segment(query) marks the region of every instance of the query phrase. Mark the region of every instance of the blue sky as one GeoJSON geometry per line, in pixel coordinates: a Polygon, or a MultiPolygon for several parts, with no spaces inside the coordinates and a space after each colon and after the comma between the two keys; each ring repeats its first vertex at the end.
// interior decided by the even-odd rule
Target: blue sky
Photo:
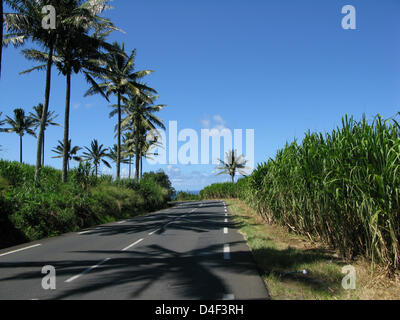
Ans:
{"type": "MultiPolygon", "coordinates": [[[[145,82],[157,89],[160,95],[159,103],[168,104],[167,108],[159,114],[166,121],[178,121],[179,130],[189,128],[199,131],[205,126],[224,126],[231,129],[255,129],[255,162],[264,162],[288,141],[302,138],[306,130],[327,132],[339,125],[343,115],[350,114],[359,120],[364,112],[371,119],[378,113],[390,118],[400,110],[400,19],[400,2],[396,0],[275,0],[218,0],[189,1],[185,0],[114,0],[113,10],[106,13],[126,34],[113,34],[112,40],[123,41],[128,50],[137,49],[136,68],[156,70],[145,82]],[[342,6],[352,4],[357,10],[357,30],[344,30],[341,26],[342,6]]],[[[107,147],[115,144],[113,128],[117,120],[107,117],[110,110],[107,102],[99,96],[83,98],[87,85],[81,75],[73,77],[71,105],[70,132],[73,145],[88,146],[94,137],[107,147]]],[[[21,107],[28,111],[35,105],[43,101],[45,72],[38,72],[22,76],[17,73],[33,66],[32,62],[25,60],[16,48],[7,48],[4,53],[3,73],[0,82],[0,111],[10,116],[14,108],[21,107]]],[[[229,180],[229,177],[215,176],[214,165],[177,165],[151,166],[145,163],[144,171],[162,168],[169,173],[176,190],[198,190],[212,182],[229,180]]],[[[65,79],[54,70],[50,106],[59,115],[58,122],[64,121],[65,79]]],[[[17,136],[3,133],[0,137],[2,148],[0,157],[15,160],[19,160],[19,141],[17,136]]],[[[63,137],[62,127],[46,131],[46,163],[61,169],[61,159],[51,159],[51,151],[63,137]]],[[[36,143],[35,139],[27,136],[24,140],[24,162],[34,164],[36,143]]]]}

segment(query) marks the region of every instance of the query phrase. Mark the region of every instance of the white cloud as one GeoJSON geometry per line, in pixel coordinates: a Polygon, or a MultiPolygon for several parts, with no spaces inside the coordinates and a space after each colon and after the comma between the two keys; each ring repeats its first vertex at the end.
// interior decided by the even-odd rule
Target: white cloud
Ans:
{"type": "Polygon", "coordinates": [[[211,120],[208,118],[200,120],[200,122],[202,126],[202,128],[207,129],[213,129],[222,130],[227,128],[226,125],[226,121],[223,119],[221,115],[214,115],[211,120]]]}

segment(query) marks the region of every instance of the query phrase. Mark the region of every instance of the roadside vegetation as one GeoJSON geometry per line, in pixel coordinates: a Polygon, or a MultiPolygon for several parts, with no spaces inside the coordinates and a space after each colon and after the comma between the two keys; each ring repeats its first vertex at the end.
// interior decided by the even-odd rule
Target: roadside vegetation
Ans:
{"type": "Polygon", "coordinates": [[[310,241],[308,237],[289,232],[285,227],[274,224],[266,224],[260,215],[243,201],[238,199],[225,199],[231,213],[237,226],[246,239],[268,289],[270,295],[273,300],[377,300],[400,300],[400,275],[396,274],[388,278],[384,267],[378,266],[371,277],[369,260],[361,257],[352,261],[341,258],[336,251],[319,242],[310,241]],[[342,273],[342,268],[350,263],[356,269],[356,290],[345,290],[342,286],[342,279],[346,275],[342,273]]]}
{"type": "Polygon", "coordinates": [[[176,199],[174,200],[179,201],[196,201],[201,200],[200,195],[187,191],[179,191],[178,193],[177,191],[176,199]]]}
{"type": "Polygon", "coordinates": [[[77,231],[83,228],[132,217],[166,207],[174,192],[168,177],[164,172],[146,172],[140,182],[130,179],[123,179],[115,182],[111,176],[97,177],[94,173],[94,168],[87,163],[81,165],[77,168],[70,171],[68,183],[60,184],[62,171],[48,167],[44,167],[42,173],[42,186],[38,189],[34,184],[35,167],[10,161],[0,160],[0,248],[6,247],[25,242],[58,235],[69,232],[77,231]]]}
{"type": "Polygon", "coordinates": [[[278,151],[276,157],[258,165],[257,169],[249,176],[241,179],[236,183],[215,184],[206,188],[199,193],[203,199],[237,198],[242,200],[251,208],[269,225],[280,225],[291,233],[306,237],[311,241],[321,243],[338,252],[339,256],[348,261],[356,261],[359,257],[369,262],[371,275],[377,267],[384,269],[387,275],[392,276],[399,272],[400,260],[400,127],[395,119],[384,120],[378,115],[371,123],[364,118],[358,121],[345,116],[340,127],[327,134],[308,132],[301,143],[294,141],[278,151]]]}

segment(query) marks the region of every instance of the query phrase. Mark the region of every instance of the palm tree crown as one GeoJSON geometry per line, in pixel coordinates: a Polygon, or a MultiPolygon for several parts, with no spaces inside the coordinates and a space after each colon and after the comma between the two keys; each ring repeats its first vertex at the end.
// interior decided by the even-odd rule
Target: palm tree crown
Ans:
{"type": "Polygon", "coordinates": [[[244,159],[243,155],[237,155],[237,151],[235,150],[231,150],[233,151],[226,152],[225,161],[224,161],[220,159],[219,158],[220,164],[217,168],[217,170],[223,170],[216,175],[227,174],[231,176],[233,183],[236,173],[237,172],[245,177],[246,175],[246,170],[249,168],[245,166],[248,161],[244,159]]]}
{"type": "Polygon", "coordinates": [[[70,160],[74,160],[80,162],[82,161],[81,157],[77,156],[77,154],[81,149],[80,147],[76,146],[75,146],[71,148],[71,140],[68,140],[65,150],[63,141],[58,141],[58,146],[52,150],[53,152],[57,154],[58,155],[51,158],[63,158],[64,152],[64,150],[67,154],[68,156],[68,160],[67,167],[69,171],[69,162],[70,160]]]}
{"type": "MultiPolygon", "coordinates": [[[[29,113],[30,117],[34,122],[34,129],[36,130],[41,127],[42,117],[43,119],[43,113],[44,107],[42,103],[37,104],[39,105],[33,107],[34,111],[34,113],[29,113]]],[[[44,127],[45,131],[48,126],[59,126],[61,125],[53,121],[59,116],[57,114],[56,116],[54,111],[49,112],[49,111],[46,112],[48,113],[44,115],[44,123],[45,123],[44,127]]],[[[45,136],[45,132],[43,132],[42,147],[42,152],[41,150],[42,157],[42,161],[41,166],[45,165],[44,164],[44,156],[45,136]]]]}
{"type": "Polygon", "coordinates": [[[103,144],[99,145],[98,141],[95,138],[91,143],[91,144],[90,148],[86,147],[85,148],[87,152],[83,152],[83,160],[90,161],[92,162],[95,168],[95,173],[97,177],[98,173],[98,168],[101,162],[109,168],[111,168],[111,166],[107,161],[102,158],[104,158],[108,156],[108,152],[107,154],[108,149],[103,147],[103,144]]]}

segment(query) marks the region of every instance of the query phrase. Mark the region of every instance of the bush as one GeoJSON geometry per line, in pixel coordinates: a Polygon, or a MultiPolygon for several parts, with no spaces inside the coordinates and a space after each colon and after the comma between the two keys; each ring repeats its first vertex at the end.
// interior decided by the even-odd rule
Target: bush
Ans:
{"type": "Polygon", "coordinates": [[[87,227],[133,216],[166,207],[173,191],[168,177],[162,172],[146,174],[139,183],[129,179],[114,182],[110,176],[95,177],[89,165],[82,164],[76,169],[70,171],[68,183],[61,183],[61,172],[48,167],[42,169],[41,187],[34,187],[34,167],[14,162],[0,160],[0,248],[26,241],[30,241],[74,231],[87,227]]]}

